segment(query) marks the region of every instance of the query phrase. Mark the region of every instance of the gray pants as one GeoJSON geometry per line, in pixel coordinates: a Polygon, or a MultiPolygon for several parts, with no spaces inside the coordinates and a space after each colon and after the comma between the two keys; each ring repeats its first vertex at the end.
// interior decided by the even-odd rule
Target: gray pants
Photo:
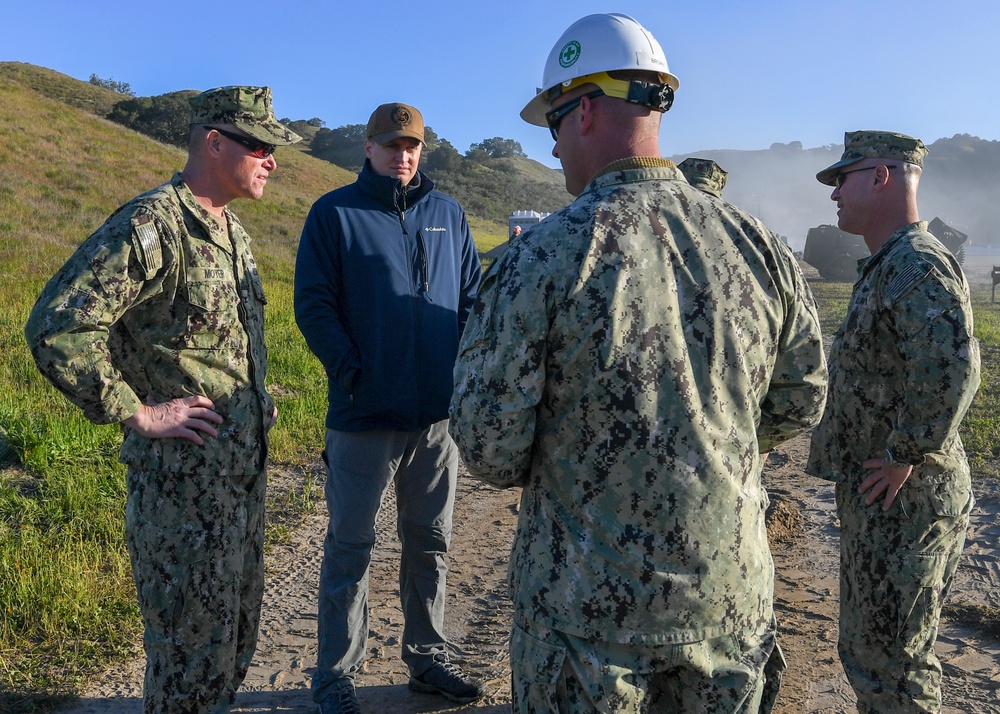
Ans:
{"type": "Polygon", "coordinates": [[[329,686],[339,678],[355,676],[365,658],[369,628],[368,593],[370,559],[375,542],[375,521],[387,490],[394,482],[398,514],[397,531],[402,547],[399,577],[400,595],[405,624],[402,639],[402,657],[412,675],[422,674],[432,663],[434,654],[446,654],[446,640],[443,627],[447,568],[445,559],[451,539],[458,453],[443,420],[420,432],[381,431],[347,432],[328,430],[326,443],[328,473],[325,491],[330,516],[321,571],[318,616],[318,660],[313,682],[313,699],[320,703],[329,693],[329,686]]]}

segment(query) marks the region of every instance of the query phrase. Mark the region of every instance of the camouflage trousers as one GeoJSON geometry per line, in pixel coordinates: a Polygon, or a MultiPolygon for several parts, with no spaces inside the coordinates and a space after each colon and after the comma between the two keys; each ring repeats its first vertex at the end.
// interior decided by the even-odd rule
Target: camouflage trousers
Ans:
{"type": "Polygon", "coordinates": [[[224,714],[230,711],[237,690],[246,675],[256,647],[263,588],[263,546],[266,473],[229,477],[213,473],[181,473],[128,470],[128,500],[126,516],[126,538],[144,626],[144,647],[147,658],[144,685],[144,714],[224,714]]]}
{"type": "Polygon", "coordinates": [[[516,714],[682,714],[756,714],[770,711],[770,707],[762,707],[762,697],[774,700],[765,693],[765,663],[777,680],[785,661],[776,652],[774,628],[741,636],[727,635],[694,643],[637,645],[588,640],[551,629],[518,617],[512,629],[510,648],[512,673],[512,711],[516,714]]]}
{"type": "Polygon", "coordinates": [[[858,698],[858,712],[879,714],[941,711],[941,666],[934,652],[942,604],[947,596],[963,549],[973,501],[967,477],[924,483],[916,473],[904,486],[889,512],[882,512],[883,497],[869,507],[857,491],[861,478],[836,484],[837,505],[841,526],[840,626],[838,649],[846,674],[858,698]]]}

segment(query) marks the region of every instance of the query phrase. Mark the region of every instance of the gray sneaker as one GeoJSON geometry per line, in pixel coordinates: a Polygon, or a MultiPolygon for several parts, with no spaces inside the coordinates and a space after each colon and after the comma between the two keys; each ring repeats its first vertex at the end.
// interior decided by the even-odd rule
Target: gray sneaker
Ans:
{"type": "Polygon", "coordinates": [[[356,694],[355,686],[353,678],[346,677],[338,681],[332,686],[330,694],[319,703],[319,714],[361,714],[356,694]]]}
{"type": "Polygon", "coordinates": [[[468,703],[476,701],[484,696],[486,690],[484,685],[479,681],[465,674],[456,666],[449,662],[445,655],[440,654],[434,656],[434,662],[429,669],[418,676],[411,676],[409,680],[409,689],[416,692],[442,695],[453,702],[462,703],[468,703]]]}

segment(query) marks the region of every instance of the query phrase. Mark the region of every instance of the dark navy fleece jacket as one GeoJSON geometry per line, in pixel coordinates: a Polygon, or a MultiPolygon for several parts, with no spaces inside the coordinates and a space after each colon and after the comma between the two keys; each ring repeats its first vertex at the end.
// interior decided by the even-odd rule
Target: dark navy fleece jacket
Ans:
{"type": "Polygon", "coordinates": [[[324,195],[312,206],[303,230],[297,254],[294,296],[296,321],[311,351],[321,360],[327,372],[329,403],[326,424],[329,429],[348,431],[383,429],[417,431],[447,417],[453,385],[452,374],[460,335],[475,299],[482,270],[463,209],[454,199],[434,189],[434,183],[421,172],[404,188],[398,179],[376,175],[367,161],[355,183],[324,195]]]}

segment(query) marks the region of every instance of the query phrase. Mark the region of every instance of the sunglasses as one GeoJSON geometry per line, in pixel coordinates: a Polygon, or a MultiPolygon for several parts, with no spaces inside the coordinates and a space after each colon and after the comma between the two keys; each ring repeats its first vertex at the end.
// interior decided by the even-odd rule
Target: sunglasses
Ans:
{"type": "Polygon", "coordinates": [[[592,99],[604,94],[603,90],[599,89],[583,95],[546,113],[545,118],[554,142],[558,140],[559,127],[563,118],[581,104],[583,97],[592,99]]]}
{"type": "MultiPolygon", "coordinates": [[[[846,171],[842,171],[837,174],[835,178],[835,185],[838,189],[842,187],[847,175],[852,173],[876,169],[879,166],[872,166],[846,171]]],[[[891,170],[899,166],[886,166],[886,170],[891,170]]]]}
{"type": "Polygon", "coordinates": [[[268,143],[249,137],[224,130],[220,128],[212,126],[207,126],[206,129],[215,131],[223,136],[244,146],[249,150],[251,154],[260,159],[265,159],[272,155],[276,149],[276,145],[268,143]]]}

